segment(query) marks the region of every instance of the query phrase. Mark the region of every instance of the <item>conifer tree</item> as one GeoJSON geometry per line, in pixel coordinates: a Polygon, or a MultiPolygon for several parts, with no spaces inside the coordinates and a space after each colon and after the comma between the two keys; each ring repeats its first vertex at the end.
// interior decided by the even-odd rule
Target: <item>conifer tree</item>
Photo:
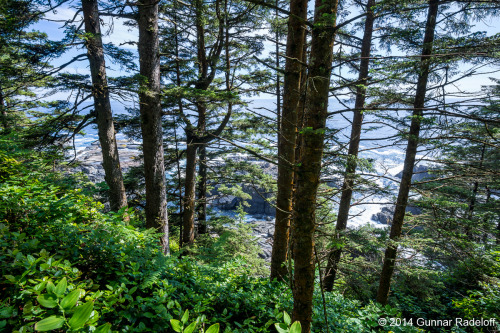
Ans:
{"type": "Polygon", "coordinates": [[[297,193],[294,209],[296,216],[294,223],[294,281],[293,294],[294,300],[293,319],[301,322],[303,332],[309,333],[312,319],[312,300],[314,288],[315,261],[314,256],[314,237],[316,225],[316,199],[319,182],[324,143],[333,52],[333,45],[335,38],[338,0],[332,0],[324,1],[318,0],[315,4],[314,20],[312,29],[310,61],[308,65],[308,82],[304,108],[304,126],[301,130],[302,134],[300,163],[297,172],[297,193]]]}
{"type": "Polygon", "coordinates": [[[183,124],[186,141],[186,169],[184,187],[182,222],[182,243],[187,246],[195,240],[195,217],[198,210],[199,225],[198,232],[203,233],[207,230],[204,219],[206,216],[206,168],[207,162],[205,157],[207,146],[225,133],[236,105],[241,103],[238,95],[245,90],[241,87],[251,81],[250,75],[240,73],[246,70],[250,72],[254,62],[251,56],[261,51],[262,46],[258,36],[246,36],[247,32],[261,25],[258,17],[262,10],[244,2],[232,2],[219,0],[212,6],[201,0],[195,0],[189,8],[184,6],[181,10],[171,13],[165,10],[163,14],[172,19],[175,25],[164,29],[165,55],[177,54],[175,63],[165,59],[164,66],[165,77],[172,82],[166,92],[166,107],[174,110],[183,124]],[[197,173],[199,177],[198,184],[196,180],[197,173]],[[192,34],[196,39],[189,38],[192,34]],[[198,192],[198,206],[196,203],[198,192]]]}
{"type": "Polygon", "coordinates": [[[289,248],[290,223],[292,215],[293,182],[294,176],[297,124],[298,120],[297,111],[301,94],[301,86],[303,70],[303,65],[301,61],[303,57],[307,16],[307,0],[291,0],[290,5],[290,14],[288,20],[288,25],[283,96],[283,104],[278,135],[278,189],[276,203],[276,217],[271,264],[270,278],[283,280],[286,275],[287,270],[285,265],[289,248]]]}
{"type": "Polygon", "coordinates": [[[85,25],[87,54],[90,64],[90,68],[92,79],[92,91],[98,128],[99,139],[101,146],[105,175],[105,179],[110,189],[109,194],[110,206],[112,210],[116,211],[127,206],[127,201],[118,152],[113,121],[106,71],[100,24],[100,19],[97,0],[82,0],[82,6],[85,25]]]}
{"type": "MultiPolygon", "coordinates": [[[[2,0],[0,4],[0,125],[5,134],[22,128],[26,124],[31,122],[28,116],[33,116],[37,108],[49,109],[56,108],[62,104],[58,101],[44,102],[41,98],[45,95],[50,95],[51,89],[44,94],[35,91],[40,88],[44,89],[55,83],[50,74],[58,71],[49,62],[59,56],[65,48],[62,43],[51,40],[46,34],[39,31],[31,30],[31,25],[38,22],[46,12],[50,10],[52,6],[43,6],[34,1],[16,0],[2,0]]],[[[42,133],[37,133],[36,139],[32,140],[27,137],[32,145],[45,143],[44,137],[49,134],[47,130],[42,133]]],[[[37,114],[38,120],[37,124],[41,122],[42,116],[37,114]]]]}
{"type": "Polygon", "coordinates": [[[429,77],[437,15],[438,15],[439,0],[430,0],[421,56],[421,61],[414,101],[414,109],[412,114],[411,123],[408,135],[408,142],[404,164],[404,167],[394,214],[391,227],[390,238],[391,242],[386,249],[377,296],[377,302],[386,305],[389,293],[390,283],[394,269],[397,250],[397,242],[401,234],[410,189],[417,150],[418,146],[421,123],[423,119],[428,77],[429,77]]]}
{"type": "MultiPolygon", "coordinates": [[[[373,27],[375,18],[374,7],[376,4],[374,0],[368,0],[366,6],[366,15],[363,38],[361,48],[361,57],[359,69],[358,84],[356,87],[356,97],[349,144],[349,149],[347,158],[343,184],[341,190],[341,197],[339,205],[336,227],[336,233],[335,237],[337,242],[341,242],[341,234],[346,229],[352,197],[359,146],[366,98],[366,87],[368,82],[370,55],[372,40],[373,27]]],[[[327,291],[332,291],[338,265],[342,252],[341,244],[337,243],[338,248],[336,248],[329,253],[327,266],[324,273],[323,288],[327,291]]]]}
{"type": "Polygon", "coordinates": [[[160,77],[160,59],[158,25],[158,0],[145,0],[138,3],[139,50],[140,80],[139,96],[144,159],[144,170],[146,189],[146,227],[154,228],[161,232],[161,243],[164,254],[169,252],[169,231],[167,211],[163,141],[162,116],[160,77]]]}

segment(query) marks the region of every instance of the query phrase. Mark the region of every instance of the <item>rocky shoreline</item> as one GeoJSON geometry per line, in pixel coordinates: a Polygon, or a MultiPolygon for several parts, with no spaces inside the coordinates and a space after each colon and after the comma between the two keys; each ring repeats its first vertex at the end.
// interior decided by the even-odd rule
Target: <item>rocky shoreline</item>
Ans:
{"type": "MultiPolygon", "coordinates": [[[[274,209],[266,199],[270,197],[270,194],[259,192],[252,188],[243,188],[244,191],[250,194],[251,198],[246,201],[250,204],[245,209],[246,213],[250,214],[250,223],[253,236],[257,238],[257,243],[261,250],[259,257],[267,261],[270,261],[272,249],[272,243],[274,232],[274,209]]],[[[104,182],[104,170],[102,164],[102,156],[99,142],[95,141],[85,148],[77,153],[75,159],[77,165],[73,168],[73,172],[81,172],[86,175],[91,182],[96,183],[104,182]]],[[[140,144],[133,141],[123,140],[118,140],[117,143],[121,166],[124,174],[130,170],[130,168],[140,166],[142,162],[141,155],[140,144]]],[[[238,207],[241,200],[234,196],[227,195],[223,196],[219,196],[211,203],[224,211],[233,211],[238,207]]]]}
{"type": "MultiPolygon", "coordinates": [[[[249,215],[249,222],[258,245],[262,249],[258,256],[267,261],[270,261],[271,256],[274,231],[274,223],[275,209],[268,201],[272,195],[249,186],[245,186],[241,189],[250,195],[250,199],[245,201],[249,204],[244,207],[245,212],[249,215]]],[[[73,168],[73,172],[81,172],[86,175],[91,182],[96,183],[104,182],[104,171],[102,165],[102,156],[99,142],[95,141],[85,148],[77,153],[75,158],[77,165],[73,168]]],[[[142,162],[141,153],[141,145],[131,140],[118,140],[117,143],[121,166],[123,173],[129,172],[130,168],[140,166],[142,162]]],[[[221,195],[216,191],[210,195],[212,196],[210,204],[218,208],[222,211],[232,211],[236,210],[242,201],[240,198],[230,195],[221,195]]],[[[382,225],[390,225],[394,210],[394,206],[385,206],[377,213],[372,215],[371,220],[382,225]]],[[[254,160],[250,157],[239,154],[234,157],[236,159],[245,159],[252,162],[259,163],[265,172],[272,174],[277,174],[276,167],[266,162],[254,160]]],[[[418,181],[429,177],[428,169],[425,167],[417,167],[415,171],[414,181],[418,181]]],[[[407,212],[417,215],[421,213],[418,207],[407,207],[407,212]]],[[[213,163],[221,163],[221,161],[216,161],[213,163]]],[[[396,177],[400,177],[399,173],[396,177]]]]}
{"type": "MultiPolygon", "coordinates": [[[[102,157],[101,148],[99,142],[95,141],[85,148],[77,153],[75,159],[77,163],[73,170],[76,172],[81,172],[85,174],[91,182],[96,183],[104,182],[104,170],[102,164],[102,157]]],[[[118,140],[117,143],[118,151],[123,174],[129,171],[131,167],[136,167],[141,165],[142,161],[140,157],[141,153],[140,149],[141,145],[139,143],[129,140],[118,140]]]]}

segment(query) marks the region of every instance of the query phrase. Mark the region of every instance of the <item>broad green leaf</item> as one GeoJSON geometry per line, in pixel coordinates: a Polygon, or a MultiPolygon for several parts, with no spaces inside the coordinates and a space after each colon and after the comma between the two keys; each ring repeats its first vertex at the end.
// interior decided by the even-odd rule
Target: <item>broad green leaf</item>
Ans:
{"type": "Polygon", "coordinates": [[[290,333],[301,333],[301,325],[299,321],[295,321],[292,325],[290,329],[290,333]]]}
{"type": "Polygon", "coordinates": [[[60,303],[61,307],[65,310],[69,310],[75,306],[81,294],[82,289],[76,289],[71,292],[62,299],[60,303]]]}
{"type": "Polygon", "coordinates": [[[189,311],[187,308],[183,315],[181,319],[182,323],[185,324],[186,324],[189,318],[189,311]]]}
{"type": "Polygon", "coordinates": [[[55,294],[55,286],[52,281],[48,281],[47,284],[46,289],[48,293],[55,294]]]}
{"type": "Polygon", "coordinates": [[[40,321],[35,324],[35,330],[38,331],[48,331],[60,328],[63,326],[64,322],[64,317],[58,316],[51,316],[49,317],[44,319],[40,321]]]}
{"type": "Polygon", "coordinates": [[[194,323],[191,323],[188,327],[184,329],[183,333],[192,333],[196,327],[196,322],[192,322],[194,323]]]}
{"type": "Polygon", "coordinates": [[[46,287],[47,281],[43,281],[41,282],[34,287],[33,288],[36,292],[40,292],[41,291],[46,287]]]}
{"type": "Polygon", "coordinates": [[[40,305],[47,308],[53,308],[57,306],[57,296],[53,294],[43,294],[37,297],[37,299],[40,305]]]}
{"type": "Polygon", "coordinates": [[[4,279],[5,278],[11,282],[16,282],[16,278],[14,276],[10,275],[4,275],[4,279]]]}
{"type": "Polygon", "coordinates": [[[289,333],[289,331],[287,325],[283,323],[275,323],[275,327],[278,332],[281,333],[289,333]]]}
{"type": "Polygon", "coordinates": [[[170,322],[173,329],[177,332],[182,332],[182,326],[180,321],[175,319],[171,319],[170,322]]]}
{"type": "Polygon", "coordinates": [[[65,291],[66,291],[67,283],[66,277],[62,277],[64,278],[59,282],[55,288],[55,294],[60,297],[63,296],[65,291]]]}
{"type": "Polygon", "coordinates": [[[13,316],[14,307],[12,306],[8,307],[6,307],[1,309],[0,312],[0,318],[9,318],[13,316]]]}
{"type": "Polygon", "coordinates": [[[36,259],[31,255],[27,255],[27,259],[29,264],[32,265],[35,261],[36,259]]]}
{"type": "Polygon", "coordinates": [[[23,310],[23,314],[27,314],[31,313],[31,312],[33,309],[33,305],[31,301],[30,301],[24,305],[23,310]]]}
{"type": "Polygon", "coordinates": [[[77,306],[73,315],[69,321],[69,324],[72,329],[77,329],[83,327],[86,322],[90,317],[92,313],[93,307],[93,303],[94,302],[90,301],[78,307],[77,306]]]}
{"type": "Polygon", "coordinates": [[[284,314],[283,318],[286,325],[289,326],[291,325],[291,319],[287,312],[285,311],[284,310],[284,314]]]}
{"type": "Polygon", "coordinates": [[[109,333],[109,332],[111,329],[111,325],[109,322],[98,327],[97,328],[94,332],[95,333],[109,333]]]}
{"type": "Polygon", "coordinates": [[[219,331],[220,326],[219,323],[218,323],[211,325],[207,330],[205,333],[218,333],[219,331]]]}

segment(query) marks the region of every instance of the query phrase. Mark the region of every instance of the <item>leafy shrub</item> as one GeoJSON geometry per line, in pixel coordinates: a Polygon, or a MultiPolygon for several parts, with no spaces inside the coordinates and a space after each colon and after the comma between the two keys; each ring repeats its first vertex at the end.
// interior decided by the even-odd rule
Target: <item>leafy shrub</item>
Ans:
{"type": "MultiPolygon", "coordinates": [[[[125,224],[120,214],[102,212],[103,206],[84,190],[74,188],[74,181],[52,171],[52,164],[39,155],[0,150],[3,154],[2,175],[0,183],[0,330],[8,332],[25,332],[55,328],[59,330],[87,332],[152,332],[175,331],[171,323],[180,320],[182,330],[219,327],[221,332],[245,333],[274,331],[274,323],[283,321],[283,311],[292,309],[292,295],[286,284],[271,281],[266,277],[257,277],[255,248],[242,246],[248,235],[240,229],[225,229],[219,237],[200,242],[197,256],[176,256],[166,257],[160,252],[159,236],[152,231],[134,227],[141,224],[130,211],[130,224],[125,224]],[[181,320],[188,312],[196,324],[181,320]],[[244,255],[235,257],[231,251],[238,251],[244,255]]],[[[391,307],[381,308],[371,305],[364,307],[358,302],[333,293],[326,295],[326,321],[324,315],[321,294],[318,290],[314,296],[313,326],[316,332],[324,332],[328,322],[331,332],[368,332],[380,330],[373,321],[381,316],[398,315],[391,307]]]]}

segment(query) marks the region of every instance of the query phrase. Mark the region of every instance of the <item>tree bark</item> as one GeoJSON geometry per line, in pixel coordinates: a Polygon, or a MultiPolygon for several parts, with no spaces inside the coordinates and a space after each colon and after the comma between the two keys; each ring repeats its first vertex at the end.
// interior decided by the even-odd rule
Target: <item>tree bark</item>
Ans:
{"type": "MultiPolygon", "coordinates": [[[[305,108],[307,85],[307,70],[306,66],[302,66],[301,80],[300,87],[301,91],[297,109],[297,128],[301,129],[305,127],[305,108]]],[[[290,229],[288,249],[288,254],[293,260],[294,252],[294,222],[295,216],[292,214],[290,225],[290,229]]],[[[301,132],[299,130],[296,136],[295,153],[295,160],[297,166],[301,158],[302,136],[301,132]]],[[[298,173],[294,170],[292,207],[292,211],[296,204],[297,195],[298,173]]],[[[307,49],[308,51],[307,38],[307,31],[306,33],[304,46],[303,48],[302,63],[307,65],[308,58],[307,49]]],[[[288,260],[289,265],[287,266],[291,268],[291,260],[288,260]]],[[[290,272],[293,271],[289,268],[290,272]]],[[[293,278],[291,278],[291,279],[293,283],[293,278]]]]}
{"type": "Polygon", "coordinates": [[[360,83],[357,87],[356,92],[355,108],[353,118],[347,159],[344,179],[336,226],[335,243],[336,247],[329,254],[323,282],[323,288],[327,291],[332,291],[340,258],[342,253],[341,235],[346,230],[350,209],[354,183],[361,133],[366,96],[366,89],[369,71],[370,56],[373,28],[375,18],[373,8],[375,5],[375,0],[368,0],[366,10],[367,15],[365,22],[364,34],[362,42],[360,68],[358,79],[360,83]]]}
{"type": "MultiPolygon", "coordinates": [[[[196,197],[196,158],[197,150],[206,145],[212,138],[207,136],[206,125],[206,103],[201,96],[195,103],[198,111],[198,124],[195,130],[189,120],[186,129],[186,133],[188,145],[186,152],[186,165],[185,188],[183,220],[183,246],[193,243],[195,234],[194,233],[196,197]]],[[[218,61],[222,48],[224,35],[222,30],[227,23],[220,18],[219,25],[219,33],[214,47],[216,49],[212,57],[207,56],[207,50],[205,36],[206,31],[205,29],[203,9],[204,0],[197,0],[194,4],[195,15],[198,77],[194,87],[199,90],[207,90],[210,85],[213,81],[215,76],[215,66],[218,61]]],[[[206,171],[201,166],[199,171],[204,172],[204,177],[199,181],[204,181],[204,184],[199,183],[201,186],[199,194],[205,196],[207,195],[200,192],[206,191],[206,171]]],[[[201,217],[203,217],[207,208],[203,205],[197,208],[203,210],[201,217]]],[[[220,0],[215,3],[217,14],[220,10],[220,0]]],[[[206,231],[206,229],[202,226],[200,231],[206,231]]]]}
{"type": "Polygon", "coordinates": [[[5,131],[9,130],[8,116],[7,112],[5,108],[5,104],[3,92],[1,85],[0,88],[0,114],[2,125],[3,126],[5,131]]]}
{"type": "Polygon", "coordinates": [[[497,224],[496,233],[497,231],[496,238],[496,244],[499,245],[500,245],[500,220],[497,224]]]}
{"type": "Polygon", "coordinates": [[[162,110],[160,96],[160,60],[158,30],[158,0],[142,0],[138,5],[139,47],[139,55],[141,82],[139,97],[144,160],[146,191],[146,227],[154,228],[162,233],[161,242],[164,254],[169,252],[167,205],[165,182],[162,118],[162,110]]]}
{"type": "Polygon", "coordinates": [[[101,34],[100,23],[97,0],[82,0],[82,7],[85,25],[85,30],[87,34],[86,44],[92,80],[92,90],[97,121],[99,139],[101,147],[103,160],[103,166],[105,173],[105,180],[110,189],[109,194],[110,207],[112,211],[117,211],[124,207],[127,207],[127,201],[117,146],[114,127],[107,80],[106,73],[106,68],[101,34]]]}
{"type": "Polygon", "coordinates": [[[314,24],[312,30],[312,37],[306,100],[305,105],[305,126],[302,130],[302,142],[300,163],[298,169],[298,178],[294,226],[294,280],[293,295],[294,299],[293,314],[293,321],[300,321],[303,333],[309,333],[312,319],[312,300],[314,288],[315,263],[314,256],[314,245],[316,200],[319,183],[326,125],[328,101],[337,12],[338,0],[316,0],[315,7],[314,24]]]}
{"type": "MultiPolygon", "coordinates": [[[[279,71],[276,71],[276,102],[277,124],[277,129],[279,134],[281,128],[281,98],[280,75],[279,71]]],[[[275,41],[276,39],[275,46],[275,67],[280,68],[279,46],[279,42],[280,36],[279,30],[277,27],[275,34],[275,41]]],[[[278,8],[279,4],[279,0],[275,0],[275,7],[276,5],[275,16],[276,20],[280,19],[279,18],[279,13],[278,8]]]]}
{"type": "Polygon", "coordinates": [[[376,300],[383,305],[387,304],[390,288],[391,280],[394,270],[398,244],[397,243],[401,235],[410,188],[418,145],[421,123],[423,116],[423,108],[425,104],[428,77],[430,70],[431,56],[439,4],[439,0],[430,0],[420,63],[420,72],[418,77],[417,86],[414,102],[414,110],[412,114],[403,172],[398,195],[390,233],[390,242],[385,252],[383,266],[376,300]]]}
{"type": "Polygon", "coordinates": [[[287,273],[286,263],[289,243],[290,220],[292,213],[293,185],[294,174],[293,167],[295,163],[295,146],[297,126],[297,108],[300,98],[300,88],[302,65],[297,59],[302,59],[303,47],[305,40],[305,24],[307,16],[307,6],[308,0],[291,0],[290,5],[290,13],[288,25],[288,33],[286,49],[286,59],[284,81],[283,104],[278,136],[278,153],[279,159],[277,184],[278,188],[276,204],[276,218],[271,261],[271,280],[276,279],[283,280],[287,273]]]}
{"type": "MultiPolygon", "coordinates": [[[[465,226],[465,228],[466,234],[470,241],[474,241],[474,236],[472,228],[473,220],[473,216],[476,204],[478,190],[479,188],[479,182],[476,180],[473,185],[472,193],[469,204],[467,218],[470,222],[470,223],[465,226]]],[[[479,169],[481,169],[483,165],[484,157],[486,146],[487,145],[483,144],[480,160],[479,167],[479,169]]]]}
{"type": "Polygon", "coordinates": [[[198,184],[198,205],[197,209],[198,213],[198,234],[207,234],[207,149],[205,145],[201,145],[198,149],[199,160],[198,167],[198,173],[200,177],[198,184]]]}
{"type": "MultiPolygon", "coordinates": [[[[196,208],[198,220],[198,233],[203,234],[207,232],[206,219],[206,201],[207,177],[206,144],[201,144],[197,147],[199,156],[198,167],[199,180],[198,182],[197,195],[198,199],[196,208]]],[[[198,123],[197,125],[198,133],[206,133],[206,122],[207,110],[205,102],[198,102],[198,123]]]]}
{"type": "Polygon", "coordinates": [[[193,138],[188,136],[187,140],[186,159],[185,182],[184,204],[183,219],[183,238],[182,242],[184,246],[192,244],[194,240],[194,226],[195,204],[195,193],[196,171],[196,162],[197,148],[196,143],[193,138]]]}

